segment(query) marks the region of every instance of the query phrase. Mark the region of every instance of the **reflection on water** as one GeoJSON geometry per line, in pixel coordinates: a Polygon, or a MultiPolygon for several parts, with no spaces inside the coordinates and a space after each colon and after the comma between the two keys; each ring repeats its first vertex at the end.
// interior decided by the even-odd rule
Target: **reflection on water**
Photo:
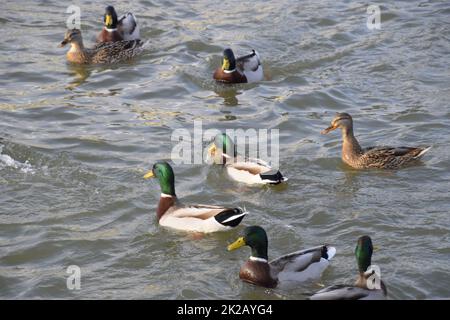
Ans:
{"type": "Polygon", "coordinates": [[[233,107],[238,105],[239,103],[237,96],[243,93],[238,91],[238,89],[237,89],[232,86],[227,88],[224,84],[224,87],[219,90],[215,90],[215,92],[218,96],[223,98],[224,102],[222,103],[226,106],[230,106],[233,107]]]}
{"type": "Polygon", "coordinates": [[[92,71],[91,67],[89,67],[82,65],[78,65],[70,63],[67,63],[67,67],[70,72],[70,77],[72,77],[73,78],[66,87],[66,89],[71,90],[85,83],[85,82],[90,75],[91,75],[92,71]]]}

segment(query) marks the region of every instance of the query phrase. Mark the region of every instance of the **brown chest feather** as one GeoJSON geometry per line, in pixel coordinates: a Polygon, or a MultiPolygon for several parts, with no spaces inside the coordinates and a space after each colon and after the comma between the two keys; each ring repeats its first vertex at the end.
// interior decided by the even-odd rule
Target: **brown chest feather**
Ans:
{"type": "Polygon", "coordinates": [[[270,288],[274,288],[277,284],[277,280],[272,278],[270,271],[270,267],[268,263],[253,261],[249,260],[241,267],[239,275],[242,280],[259,286],[270,288]]]}
{"type": "Polygon", "coordinates": [[[167,210],[175,204],[175,198],[169,197],[160,197],[160,198],[157,210],[157,217],[158,221],[160,220],[163,215],[167,212],[167,210]]]}
{"type": "Polygon", "coordinates": [[[114,42],[123,40],[122,36],[121,36],[117,30],[116,31],[108,32],[107,30],[103,29],[102,29],[97,38],[97,42],[114,42]]]}
{"type": "Polygon", "coordinates": [[[226,73],[221,69],[223,68],[217,68],[213,76],[215,80],[227,83],[247,83],[247,79],[246,76],[237,71],[237,70],[231,73],[226,73]]]}

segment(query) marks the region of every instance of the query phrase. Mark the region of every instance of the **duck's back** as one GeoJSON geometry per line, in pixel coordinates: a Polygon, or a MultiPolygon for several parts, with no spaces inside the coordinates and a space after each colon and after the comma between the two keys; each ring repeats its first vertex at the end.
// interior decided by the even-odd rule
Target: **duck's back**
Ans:
{"type": "Polygon", "coordinates": [[[378,147],[370,147],[363,150],[363,154],[359,157],[355,163],[351,163],[352,166],[358,168],[377,168],[394,169],[400,167],[409,163],[417,159],[424,153],[429,149],[410,147],[398,147],[380,146],[378,147]]]}
{"type": "Polygon", "coordinates": [[[263,70],[259,55],[255,50],[251,55],[237,59],[237,65],[239,70],[244,74],[247,79],[247,83],[257,82],[263,80],[264,77],[263,70]]]}
{"type": "Polygon", "coordinates": [[[143,51],[143,45],[142,41],[138,40],[134,40],[130,41],[123,40],[117,42],[109,43],[105,43],[96,47],[93,51],[92,59],[92,63],[98,64],[101,63],[113,63],[123,61],[130,59],[139,54],[143,51]]]}
{"type": "Polygon", "coordinates": [[[130,12],[128,12],[119,19],[119,28],[124,40],[136,40],[140,39],[140,31],[139,26],[138,26],[136,17],[130,12]]]}

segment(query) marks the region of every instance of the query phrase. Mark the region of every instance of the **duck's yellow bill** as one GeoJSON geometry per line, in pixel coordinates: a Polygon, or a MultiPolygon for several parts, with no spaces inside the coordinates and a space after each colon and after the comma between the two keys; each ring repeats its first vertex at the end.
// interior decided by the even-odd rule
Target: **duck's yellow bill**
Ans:
{"type": "Polygon", "coordinates": [[[230,63],[228,59],[224,58],[223,60],[222,69],[224,70],[228,70],[230,67],[230,63]]]}
{"type": "Polygon", "coordinates": [[[154,176],[154,174],[152,170],[150,171],[143,176],[144,180],[145,179],[153,178],[154,176]]]}
{"type": "Polygon", "coordinates": [[[240,237],[233,243],[228,246],[228,251],[231,251],[239,248],[245,245],[246,244],[244,238],[242,237],[240,237]]]}
{"type": "Polygon", "coordinates": [[[105,20],[105,25],[107,26],[111,26],[112,24],[112,16],[110,15],[106,15],[105,20]]]}
{"type": "Polygon", "coordinates": [[[210,156],[214,156],[216,151],[216,147],[215,144],[213,144],[209,147],[208,152],[208,153],[210,156]]]}
{"type": "Polygon", "coordinates": [[[380,247],[378,246],[373,246],[373,251],[376,252],[380,250],[380,247]]]}

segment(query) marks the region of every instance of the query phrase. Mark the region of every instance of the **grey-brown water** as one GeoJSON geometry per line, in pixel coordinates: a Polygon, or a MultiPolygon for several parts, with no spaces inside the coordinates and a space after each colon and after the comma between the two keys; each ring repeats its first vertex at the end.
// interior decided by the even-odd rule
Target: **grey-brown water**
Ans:
{"type": "MultiPolygon", "coordinates": [[[[450,80],[449,65],[450,5],[448,1],[403,1],[381,2],[381,30],[369,30],[366,25],[368,3],[363,1],[133,1],[114,4],[119,14],[131,9],[138,16],[142,38],[151,42],[148,50],[141,58],[115,66],[80,68],[66,64],[65,49],[56,48],[64,36],[68,2],[52,1],[1,1],[0,6],[0,152],[0,298],[20,298],[279,299],[302,299],[326,285],[353,281],[357,270],[353,252],[358,235],[369,234],[378,248],[371,262],[379,266],[391,299],[450,298],[449,242],[450,182],[450,80]],[[193,130],[193,120],[202,120],[204,128],[232,129],[263,128],[280,130],[280,164],[283,173],[290,178],[286,187],[262,188],[240,185],[229,181],[221,170],[203,165],[175,165],[177,194],[187,202],[245,206],[250,213],[242,225],[260,224],[267,229],[270,243],[269,256],[273,258],[284,253],[324,243],[336,245],[337,255],[320,282],[290,290],[267,290],[244,284],[238,278],[239,267],[251,253],[247,248],[228,253],[225,247],[241,233],[243,226],[230,232],[196,237],[159,227],[155,220],[155,210],[160,191],[157,183],[142,180],[143,173],[157,160],[170,158],[173,143],[169,140],[174,128],[193,130]],[[340,134],[320,135],[336,112],[349,111],[354,117],[356,134],[362,145],[433,145],[420,164],[397,171],[354,171],[340,161],[340,134]],[[253,47],[261,53],[267,79],[261,83],[225,89],[211,82],[212,70],[221,63],[221,52],[227,45],[244,55],[253,47]],[[67,269],[71,264],[81,267],[81,290],[67,290],[67,269]]],[[[90,44],[101,27],[105,3],[75,1],[82,9],[82,28],[86,44],[90,44]]]]}

